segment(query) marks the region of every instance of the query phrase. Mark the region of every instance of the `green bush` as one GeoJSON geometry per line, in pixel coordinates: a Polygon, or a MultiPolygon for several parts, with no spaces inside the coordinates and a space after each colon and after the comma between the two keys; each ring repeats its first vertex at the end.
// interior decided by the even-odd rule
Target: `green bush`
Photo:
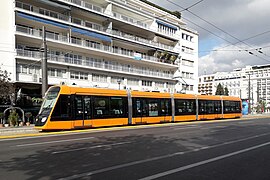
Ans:
{"type": "Polygon", "coordinates": [[[3,122],[4,114],[3,112],[0,112],[0,124],[4,123],[3,122]]]}
{"type": "Polygon", "coordinates": [[[8,118],[8,122],[11,123],[9,124],[14,126],[18,125],[18,121],[19,117],[18,113],[14,110],[12,110],[8,118]]]}

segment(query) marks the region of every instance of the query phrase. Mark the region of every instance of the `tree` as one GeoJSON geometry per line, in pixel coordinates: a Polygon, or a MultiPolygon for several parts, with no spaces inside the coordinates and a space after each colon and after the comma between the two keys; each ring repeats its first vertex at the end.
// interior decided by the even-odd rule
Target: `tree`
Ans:
{"type": "Polygon", "coordinates": [[[229,96],[229,91],[227,87],[225,87],[224,90],[224,94],[225,96],[229,96]]]}
{"type": "Polygon", "coordinates": [[[9,76],[11,74],[4,70],[4,71],[0,69],[0,104],[14,104],[15,100],[15,89],[13,85],[10,81],[11,80],[9,76]]]}
{"type": "Polygon", "coordinates": [[[224,90],[223,86],[219,83],[216,90],[215,95],[224,95],[224,90]]]}

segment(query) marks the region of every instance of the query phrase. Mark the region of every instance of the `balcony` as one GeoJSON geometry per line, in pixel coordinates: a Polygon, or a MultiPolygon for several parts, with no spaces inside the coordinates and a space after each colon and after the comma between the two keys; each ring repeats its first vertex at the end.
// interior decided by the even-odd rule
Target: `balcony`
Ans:
{"type": "Polygon", "coordinates": [[[114,17],[121,20],[125,21],[129,23],[143,27],[147,29],[149,29],[148,25],[146,23],[142,23],[140,20],[136,20],[130,17],[128,17],[119,13],[113,12],[112,15],[113,13],[113,17],[114,17]]]}
{"type": "MultiPolygon", "coordinates": [[[[80,46],[85,48],[89,48],[91,50],[95,49],[96,50],[100,50],[104,52],[107,52],[112,53],[118,55],[123,55],[128,56],[133,59],[135,54],[133,53],[135,52],[127,52],[117,48],[115,48],[111,46],[103,45],[104,44],[90,43],[89,41],[80,39],[73,38],[69,39],[68,37],[64,35],[60,35],[56,33],[54,33],[46,32],[47,41],[48,40],[52,40],[57,41],[61,43],[67,43],[67,44],[80,46]]],[[[16,27],[16,31],[24,34],[39,38],[41,39],[42,35],[42,34],[41,30],[29,28],[17,25],[16,27]]],[[[142,60],[146,60],[156,62],[163,63],[158,61],[160,60],[159,59],[153,56],[143,55],[142,53],[142,60]]],[[[170,63],[164,62],[164,64],[169,64],[172,66],[170,63]]]]}
{"type": "Polygon", "coordinates": [[[92,4],[91,3],[80,0],[63,0],[65,1],[73,4],[76,5],[83,7],[87,9],[101,13],[104,13],[104,9],[102,7],[92,4]]]}
{"type": "MultiPolygon", "coordinates": [[[[171,79],[173,78],[173,74],[163,73],[165,72],[159,71],[151,71],[143,67],[130,67],[127,65],[123,64],[119,64],[117,65],[112,63],[111,61],[105,60],[105,62],[99,62],[87,59],[86,57],[82,57],[81,59],[76,58],[72,58],[62,55],[57,55],[49,53],[47,55],[49,61],[60,63],[64,63],[86,67],[94,68],[95,69],[106,70],[110,72],[113,70],[114,71],[122,73],[126,73],[136,75],[134,76],[140,75],[156,77],[162,78],[171,79]]],[[[39,60],[42,58],[42,54],[40,52],[21,49],[17,49],[16,51],[18,57],[22,57],[33,58],[39,60]]],[[[63,51],[61,54],[65,54],[63,51]]]]}
{"type": "MultiPolygon", "coordinates": [[[[152,41],[144,38],[129,34],[119,31],[108,29],[105,28],[98,24],[93,23],[88,21],[73,17],[62,14],[52,11],[42,8],[41,8],[17,1],[16,3],[16,7],[39,14],[60,20],[75,24],[81,26],[91,29],[111,34],[112,35],[118,36],[118,37],[127,39],[142,43],[148,44],[157,47],[162,48],[168,50],[172,50],[175,48],[172,46],[152,41]]],[[[75,4],[82,4],[78,2],[83,2],[84,1],[74,0],[69,0],[69,2],[73,2],[75,4]]],[[[88,4],[86,3],[81,3],[84,4],[88,4]]]]}

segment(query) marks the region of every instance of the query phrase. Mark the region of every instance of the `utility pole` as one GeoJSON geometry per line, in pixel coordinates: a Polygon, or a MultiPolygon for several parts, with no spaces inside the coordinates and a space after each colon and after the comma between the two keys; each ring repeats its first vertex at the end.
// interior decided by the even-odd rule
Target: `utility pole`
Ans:
{"type": "Polygon", "coordinates": [[[251,89],[250,78],[250,73],[248,73],[248,111],[249,115],[251,112],[251,101],[250,103],[251,99],[251,91],[250,93],[251,89]]]}
{"type": "Polygon", "coordinates": [[[46,29],[44,25],[42,28],[42,43],[41,47],[42,57],[41,70],[42,68],[42,97],[44,97],[48,87],[48,83],[47,68],[47,52],[46,35],[46,29]]]}

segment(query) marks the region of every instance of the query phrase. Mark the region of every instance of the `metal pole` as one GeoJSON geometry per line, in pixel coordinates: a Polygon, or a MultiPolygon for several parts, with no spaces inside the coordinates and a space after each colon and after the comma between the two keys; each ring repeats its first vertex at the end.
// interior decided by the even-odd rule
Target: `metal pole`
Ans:
{"type": "Polygon", "coordinates": [[[250,89],[251,91],[250,78],[250,74],[248,74],[248,112],[250,115],[251,111],[251,101],[250,103],[251,99],[251,94],[250,89]]]}
{"type": "Polygon", "coordinates": [[[48,87],[48,83],[47,68],[47,52],[46,35],[46,29],[44,25],[42,28],[42,41],[41,52],[43,52],[41,67],[42,71],[42,97],[44,97],[48,87]]]}

